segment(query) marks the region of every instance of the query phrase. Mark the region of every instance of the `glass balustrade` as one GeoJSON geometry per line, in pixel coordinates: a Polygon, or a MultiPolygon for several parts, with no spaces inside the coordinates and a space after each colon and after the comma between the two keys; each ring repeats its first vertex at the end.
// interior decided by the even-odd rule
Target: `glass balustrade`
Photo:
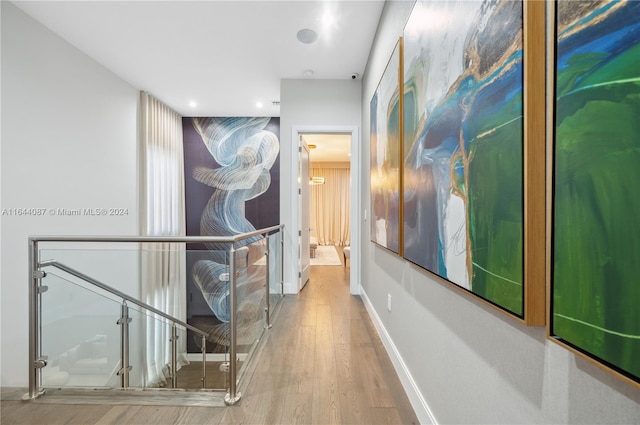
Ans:
{"type": "Polygon", "coordinates": [[[283,249],[283,244],[284,240],[282,231],[269,236],[268,240],[269,240],[269,294],[270,312],[276,311],[282,299],[283,293],[283,249]]]}
{"type": "Polygon", "coordinates": [[[264,333],[271,325],[273,316],[282,298],[282,233],[275,233],[267,236],[238,249],[237,274],[237,360],[239,382],[238,387],[245,387],[252,371],[252,366],[256,366],[257,362],[252,361],[264,333]],[[248,264],[246,270],[242,269],[244,264],[248,264]]]}
{"type": "Polygon", "coordinates": [[[256,348],[270,325],[283,295],[283,248],[282,225],[265,231],[225,238],[47,238],[31,239],[31,260],[34,273],[31,288],[30,354],[34,360],[30,369],[30,398],[36,397],[43,388],[89,387],[94,388],[179,388],[185,390],[227,392],[228,405],[239,400],[238,386],[246,384],[256,348]]]}
{"type": "MultiPolygon", "coordinates": [[[[131,319],[129,326],[129,356],[128,363],[131,367],[128,386],[132,388],[176,388],[194,390],[202,389],[202,384],[204,376],[202,369],[197,370],[195,375],[191,374],[188,380],[180,379],[182,369],[190,365],[187,353],[187,333],[184,327],[173,323],[136,305],[128,306],[128,314],[131,319]]],[[[200,354],[200,363],[202,363],[202,354],[200,354]]]]}
{"type": "Polygon", "coordinates": [[[46,356],[47,364],[42,373],[42,386],[51,388],[70,387],[111,387],[118,385],[115,376],[120,364],[120,334],[116,323],[120,314],[120,302],[84,287],[82,283],[62,276],[63,273],[50,272],[41,280],[47,289],[41,296],[41,356],[46,356]]]}
{"type": "MultiPolygon", "coordinates": [[[[193,248],[187,252],[186,264],[187,274],[187,309],[188,315],[187,322],[206,333],[206,359],[204,367],[206,371],[206,377],[205,388],[209,390],[227,391],[228,381],[229,344],[228,339],[230,323],[229,296],[229,263],[228,252],[230,244],[211,243],[200,245],[189,245],[193,248]]],[[[202,347],[202,338],[196,335],[188,334],[188,357],[193,363],[182,373],[192,375],[195,370],[202,369],[203,365],[201,353],[202,347]]]]}

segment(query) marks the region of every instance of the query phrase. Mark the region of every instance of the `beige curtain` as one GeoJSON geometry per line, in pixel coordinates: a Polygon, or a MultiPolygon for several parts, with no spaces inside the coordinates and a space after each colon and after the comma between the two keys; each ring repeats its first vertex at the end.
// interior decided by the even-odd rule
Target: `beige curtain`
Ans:
{"type": "Polygon", "coordinates": [[[312,185],[310,193],[310,217],[311,235],[316,237],[319,245],[338,245],[343,246],[350,245],[350,168],[323,168],[311,167],[311,177],[324,177],[326,183],[319,185],[312,185]]]}
{"type": "MultiPolygon", "coordinates": [[[[141,113],[142,207],[141,228],[144,236],[185,236],[185,206],[182,119],[178,114],[150,95],[141,92],[141,113]]],[[[182,321],[186,321],[186,264],[184,244],[165,243],[161,244],[141,244],[141,289],[142,301],[182,321]]],[[[170,373],[171,351],[170,338],[172,329],[164,320],[148,315],[145,319],[143,334],[147,341],[143,345],[142,354],[145,365],[142,378],[145,386],[164,386],[170,373]]],[[[188,363],[186,359],[186,335],[181,330],[178,342],[178,367],[188,363]]]]}

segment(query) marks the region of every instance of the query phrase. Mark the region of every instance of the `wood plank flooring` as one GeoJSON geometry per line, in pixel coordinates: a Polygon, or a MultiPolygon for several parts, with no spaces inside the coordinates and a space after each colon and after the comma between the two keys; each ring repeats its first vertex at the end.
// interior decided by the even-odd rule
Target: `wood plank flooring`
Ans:
{"type": "Polygon", "coordinates": [[[262,353],[257,367],[239,405],[231,407],[203,407],[100,405],[66,405],[2,400],[0,421],[2,425],[19,424],[235,424],[419,424],[418,420],[399,381],[397,375],[360,298],[349,294],[349,266],[313,266],[311,272],[311,280],[298,296],[286,296],[262,353]]]}

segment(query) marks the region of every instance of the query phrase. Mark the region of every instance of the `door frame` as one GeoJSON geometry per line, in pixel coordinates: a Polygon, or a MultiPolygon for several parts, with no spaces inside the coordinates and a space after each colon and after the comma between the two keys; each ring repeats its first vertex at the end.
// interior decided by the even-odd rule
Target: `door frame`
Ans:
{"type": "Polygon", "coordinates": [[[304,136],[301,134],[298,140],[298,170],[297,193],[297,199],[300,200],[306,196],[307,206],[307,213],[306,222],[304,219],[304,209],[303,205],[299,205],[298,212],[298,234],[299,248],[297,257],[299,266],[298,283],[298,292],[302,290],[310,278],[310,253],[309,249],[310,243],[310,210],[310,189],[309,184],[304,184],[309,179],[311,166],[310,161],[310,152],[308,144],[304,140],[304,136]],[[303,165],[303,152],[306,151],[306,171],[303,165]]]}
{"type": "MultiPolygon", "coordinates": [[[[360,135],[358,126],[292,126],[292,141],[296,141],[296,146],[300,136],[306,134],[351,134],[351,157],[350,168],[351,179],[350,186],[351,192],[350,241],[351,246],[350,265],[350,293],[354,295],[360,295],[361,261],[361,251],[360,247],[361,235],[361,190],[360,162],[361,152],[360,135]]],[[[300,226],[298,220],[299,209],[297,192],[291,206],[291,216],[295,221],[294,232],[297,232],[300,226]]],[[[300,164],[298,155],[293,155],[291,166],[291,181],[297,182],[300,164]]],[[[294,252],[299,253],[300,248],[298,238],[294,238],[295,243],[294,252]]],[[[296,255],[298,272],[300,272],[300,262],[297,253],[296,255]]]]}

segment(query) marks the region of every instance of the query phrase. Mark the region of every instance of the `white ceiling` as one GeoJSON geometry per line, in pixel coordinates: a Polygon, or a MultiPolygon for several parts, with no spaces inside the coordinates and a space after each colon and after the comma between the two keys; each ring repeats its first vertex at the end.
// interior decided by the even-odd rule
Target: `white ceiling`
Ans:
{"type": "Polygon", "coordinates": [[[351,134],[305,134],[302,139],[309,145],[315,145],[316,147],[310,150],[310,163],[323,162],[350,162],[351,158],[350,154],[351,148],[351,134]]]}
{"type": "Polygon", "coordinates": [[[280,109],[271,102],[280,100],[280,80],[285,79],[303,79],[305,69],[314,71],[312,79],[350,79],[353,73],[363,74],[384,2],[359,0],[343,1],[235,1],[13,1],[18,7],[135,87],[150,93],[184,116],[280,116],[280,109]],[[296,39],[297,31],[309,27],[319,34],[314,44],[303,44],[296,39]],[[260,110],[255,106],[258,100],[265,105],[260,110]],[[199,105],[195,109],[188,105],[193,101],[199,105]]]}

